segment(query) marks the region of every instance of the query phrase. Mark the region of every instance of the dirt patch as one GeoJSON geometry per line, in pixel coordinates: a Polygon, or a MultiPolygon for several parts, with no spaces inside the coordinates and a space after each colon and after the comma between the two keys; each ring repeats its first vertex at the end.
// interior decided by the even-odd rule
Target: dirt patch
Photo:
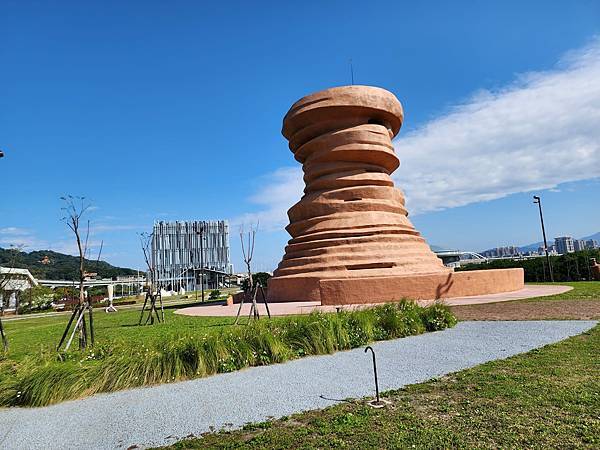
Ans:
{"type": "Polygon", "coordinates": [[[459,320],[526,320],[577,319],[581,320],[600,319],[600,301],[594,300],[555,300],[557,301],[539,302],[525,302],[515,301],[474,305],[452,306],[451,310],[456,315],[459,320]]]}

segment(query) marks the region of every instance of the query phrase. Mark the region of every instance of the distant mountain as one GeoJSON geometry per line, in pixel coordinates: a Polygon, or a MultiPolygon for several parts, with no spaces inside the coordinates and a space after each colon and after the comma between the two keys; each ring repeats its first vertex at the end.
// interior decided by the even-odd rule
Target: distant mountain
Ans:
{"type": "MultiPolygon", "coordinates": [[[[539,241],[541,242],[538,242],[519,247],[519,249],[523,252],[533,251],[537,251],[539,248],[543,246],[543,241],[539,241]]],[[[555,242],[552,240],[547,242],[549,244],[555,242]]]]}
{"type": "Polygon", "coordinates": [[[434,252],[438,252],[445,251],[446,249],[446,248],[441,246],[435,245],[430,245],[431,250],[434,252]]]}
{"type": "Polygon", "coordinates": [[[591,240],[589,239],[600,241],[600,232],[598,232],[592,235],[581,238],[581,239],[586,240],[591,240]]]}
{"type": "MultiPolygon", "coordinates": [[[[536,251],[543,246],[543,241],[533,243],[518,247],[520,251],[524,253],[530,251],[536,251]]],[[[600,231],[592,235],[580,238],[578,239],[584,240],[588,240],[592,239],[600,242],[600,231]]],[[[548,238],[548,246],[554,244],[554,238],[548,238]]],[[[489,250],[484,250],[487,251],[489,250]]]]}
{"type": "MultiPolygon", "coordinates": [[[[31,272],[33,276],[39,279],[60,280],[78,280],[79,258],[74,256],[64,254],[48,250],[15,253],[14,250],[0,248],[0,266],[7,266],[19,268],[26,268],[31,272]]],[[[136,275],[138,272],[132,269],[116,267],[104,261],[86,260],[85,269],[89,272],[94,272],[103,278],[110,278],[120,276],[136,275]]]]}

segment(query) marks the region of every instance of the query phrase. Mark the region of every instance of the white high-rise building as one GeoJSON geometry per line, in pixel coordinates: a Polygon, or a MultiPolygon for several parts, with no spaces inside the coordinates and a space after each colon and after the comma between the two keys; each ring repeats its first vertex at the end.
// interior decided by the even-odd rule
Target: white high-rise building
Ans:
{"type": "Polygon", "coordinates": [[[573,238],[570,236],[564,236],[560,237],[555,237],[555,243],[556,249],[558,254],[563,254],[572,253],[575,251],[573,238]]]}
{"type": "Polygon", "coordinates": [[[574,251],[576,251],[577,252],[586,250],[586,244],[584,240],[575,239],[573,242],[574,244],[574,251]]]}

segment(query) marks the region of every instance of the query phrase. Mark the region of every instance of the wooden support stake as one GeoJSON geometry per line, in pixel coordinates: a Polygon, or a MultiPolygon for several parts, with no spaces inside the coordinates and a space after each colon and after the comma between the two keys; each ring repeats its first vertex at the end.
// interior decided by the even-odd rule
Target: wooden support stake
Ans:
{"type": "Polygon", "coordinates": [[[4,352],[8,350],[8,341],[4,331],[2,321],[0,317],[0,333],[2,340],[4,352]]]}
{"type": "Polygon", "coordinates": [[[79,309],[79,305],[77,305],[75,309],[74,309],[69,321],[64,331],[60,341],[57,347],[57,351],[59,350],[63,343],[69,331],[73,321],[79,309]]]}
{"type": "Polygon", "coordinates": [[[150,295],[148,290],[146,293],[146,294],[143,306],[141,312],[139,320],[138,325],[141,325],[143,319],[144,311],[146,307],[148,300],[149,295],[150,295]]]}
{"type": "Polygon", "coordinates": [[[90,341],[92,346],[94,346],[94,328],[93,323],[92,306],[91,301],[88,305],[89,310],[89,314],[90,334],[90,341]]]}
{"type": "Polygon", "coordinates": [[[259,285],[261,293],[266,309],[269,318],[270,320],[271,316],[269,308],[267,299],[265,294],[264,289],[261,285],[260,287],[259,285]]]}

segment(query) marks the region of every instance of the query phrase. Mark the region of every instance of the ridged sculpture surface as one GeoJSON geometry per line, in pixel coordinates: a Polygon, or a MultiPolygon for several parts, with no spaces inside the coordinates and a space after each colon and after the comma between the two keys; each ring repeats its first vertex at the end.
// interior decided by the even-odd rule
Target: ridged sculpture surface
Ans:
{"type": "Polygon", "coordinates": [[[288,211],[290,223],[286,228],[292,238],[286,247],[283,259],[269,282],[268,295],[271,301],[290,301],[315,300],[331,304],[352,303],[366,295],[360,303],[399,299],[408,293],[415,297],[428,298],[444,289],[443,283],[451,285],[452,269],[444,266],[409,220],[402,192],[395,187],[390,176],[400,165],[391,140],[399,132],[403,119],[402,106],[393,94],[381,88],[365,86],[347,86],[328,89],[305,97],[294,104],[284,118],[283,131],[296,160],[303,165],[305,187],[302,199],[288,211]],[[409,280],[415,280],[415,276],[421,276],[416,282],[431,284],[421,296],[402,288],[409,280]],[[397,298],[384,298],[390,294],[397,298]]]}

